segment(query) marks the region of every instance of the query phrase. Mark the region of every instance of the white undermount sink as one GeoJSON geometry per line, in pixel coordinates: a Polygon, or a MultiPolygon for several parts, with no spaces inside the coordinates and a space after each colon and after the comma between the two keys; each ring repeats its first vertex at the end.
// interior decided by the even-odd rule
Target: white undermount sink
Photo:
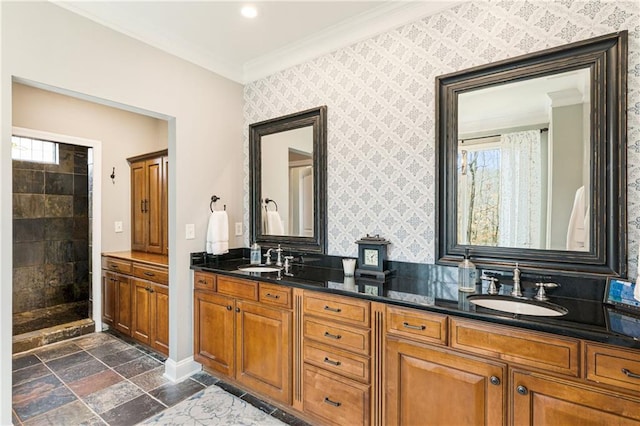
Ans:
{"type": "Polygon", "coordinates": [[[473,296],[468,296],[468,300],[475,305],[499,311],[517,314],[535,316],[562,316],[567,314],[568,310],[561,306],[549,302],[545,302],[528,299],[523,299],[500,295],[477,295],[473,296]]]}
{"type": "Polygon", "coordinates": [[[266,273],[277,272],[281,270],[281,268],[276,266],[266,265],[253,265],[249,264],[251,265],[243,265],[238,267],[238,269],[247,272],[255,272],[266,273]]]}

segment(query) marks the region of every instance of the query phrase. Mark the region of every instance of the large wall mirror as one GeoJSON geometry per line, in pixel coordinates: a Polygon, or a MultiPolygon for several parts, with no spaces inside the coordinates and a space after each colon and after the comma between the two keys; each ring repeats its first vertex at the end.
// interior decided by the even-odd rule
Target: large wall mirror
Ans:
{"type": "Polygon", "coordinates": [[[284,247],[305,251],[326,253],[326,153],[327,149],[326,132],[326,105],[313,109],[249,125],[250,130],[251,234],[252,241],[271,246],[280,244],[284,247]]]}
{"type": "Polygon", "coordinates": [[[626,104],[627,32],[621,32],[442,76],[437,78],[438,190],[438,227],[437,260],[443,264],[454,264],[460,261],[465,248],[469,248],[474,262],[485,267],[513,266],[514,261],[531,270],[551,270],[569,273],[588,273],[626,276],[626,104]]]}

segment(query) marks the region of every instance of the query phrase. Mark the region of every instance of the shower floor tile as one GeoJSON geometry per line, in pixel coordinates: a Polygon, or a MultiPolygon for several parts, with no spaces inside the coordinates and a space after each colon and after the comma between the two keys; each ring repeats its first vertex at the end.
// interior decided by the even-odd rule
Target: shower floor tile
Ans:
{"type": "Polygon", "coordinates": [[[17,354],[13,358],[13,425],[35,426],[40,425],[132,425],[141,423],[159,425],[172,421],[181,424],[220,424],[220,418],[241,419],[248,424],[282,425],[286,424],[307,425],[300,420],[202,371],[179,383],[170,383],[163,375],[165,357],[116,334],[105,332],[90,334],[17,354]],[[231,413],[229,403],[234,407],[231,413]]]}

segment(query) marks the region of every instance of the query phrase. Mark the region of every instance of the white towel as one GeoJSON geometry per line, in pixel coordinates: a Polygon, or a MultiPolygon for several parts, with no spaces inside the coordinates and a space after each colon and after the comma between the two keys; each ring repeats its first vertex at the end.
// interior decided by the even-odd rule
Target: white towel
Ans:
{"type": "Polygon", "coordinates": [[[213,211],[209,218],[206,241],[206,253],[217,255],[227,253],[228,253],[229,249],[228,241],[229,237],[228,226],[228,217],[226,211],[222,210],[220,211],[213,211]]]}
{"type": "Polygon", "coordinates": [[[588,250],[589,238],[588,234],[589,230],[588,223],[589,219],[588,214],[588,209],[585,208],[585,190],[583,185],[575,193],[574,203],[570,217],[567,233],[566,249],[572,251],[576,250],[581,251],[588,250]]]}
{"type": "Polygon", "coordinates": [[[267,211],[267,234],[272,235],[283,235],[284,231],[282,221],[278,211],[267,211]]]}

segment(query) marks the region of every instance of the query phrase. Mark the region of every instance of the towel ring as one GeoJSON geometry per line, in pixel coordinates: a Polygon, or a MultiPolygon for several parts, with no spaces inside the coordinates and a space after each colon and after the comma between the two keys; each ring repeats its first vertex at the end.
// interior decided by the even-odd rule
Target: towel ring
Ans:
{"type": "MultiPolygon", "coordinates": [[[[210,208],[211,212],[213,212],[215,211],[213,207],[216,202],[221,199],[221,198],[216,195],[214,195],[211,197],[210,208]]],[[[226,211],[226,203],[224,206],[224,210],[226,211]]]]}
{"type": "Polygon", "coordinates": [[[269,198],[265,198],[265,209],[268,210],[267,207],[268,203],[272,202],[275,206],[275,211],[278,211],[278,206],[275,200],[269,198]]]}

